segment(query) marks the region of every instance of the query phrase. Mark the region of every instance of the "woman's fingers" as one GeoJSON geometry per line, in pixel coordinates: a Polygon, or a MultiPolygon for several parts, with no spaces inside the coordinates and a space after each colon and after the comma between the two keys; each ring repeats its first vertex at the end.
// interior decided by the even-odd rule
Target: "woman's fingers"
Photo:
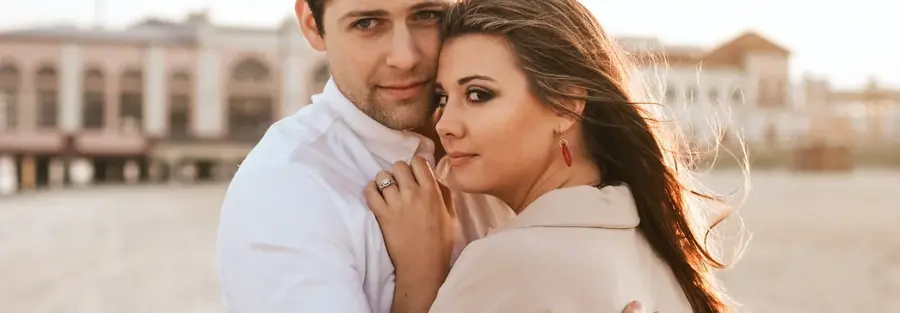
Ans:
{"type": "Polygon", "coordinates": [[[387,204],[378,189],[376,181],[371,181],[366,187],[364,191],[364,195],[369,208],[374,213],[377,218],[387,212],[388,208],[387,204]]]}
{"type": "Polygon", "coordinates": [[[419,186],[425,187],[429,190],[436,189],[437,185],[436,179],[434,174],[430,166],[424,158],[416,156],[412,159],[411,164],[411,168],[414,176],[417,181],[419,186]]]}
{"type": "Polygon", "coordinates": [[[391,172],[396,180],[402,193],[405,191],[410,191],[415,190],[418,185],[418,183],[411,170],[410,165],[403,161],[399,161],[394,163],[391,172]]]}
{"type": "Polygon", "coordinates": [[[382,171],[377,174],[375,179],[375,183],[388,207],[392,207],[399,203],[400,199],[401,199],[400,194],[398,187],[399,182],[397,182],[394,176],[390,173],[382,171]]]}

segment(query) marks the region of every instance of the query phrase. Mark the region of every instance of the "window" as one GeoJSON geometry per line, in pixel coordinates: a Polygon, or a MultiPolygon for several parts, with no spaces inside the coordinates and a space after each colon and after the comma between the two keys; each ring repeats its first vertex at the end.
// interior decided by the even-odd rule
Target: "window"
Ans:
{"type": "Polygon", "coordinates": [[[744,100],[743,93],[741,89],[737,88],[732,91],[731,96],[731,102],[734,104],[743,104],[744,100]]]}
{"type": "Polygon", "coordinates": [[[709,92],[708,98],[710,102],[715,102],[719,101],[719,90],[715,89],[710,89],[709,92]]]}
{"type": "Polygon", "coordinates": [[[140,132],[142,128],[142,119],[143,115],[142,106],[142,94],[134,92],[126,92],[121,95],[120,100],[120,119],[122,130],[128,132],[140,132]]]}
{"type": "Polygon", "coordinates": [[[56,90],[39,90],[37,96],[38,112],[37,121],[38,127],[47,128],[53,128],[57,127],[58,117],[58,94],[56,90]]]}
{"type": "Polygon", "coordinates": [[[686,88],[685,93],[685,97],[687,102],[691,102],[695,101],[695,96],[697,93],[696,87],[692,86],[690,86],[686,88]]]}
{"type": "Polygon", "coordinates": [[[20,78],[18,69],[12,64],[0,65],[0,115],[2,115],[2,119],[0,119],[0,126],[3,129],[15,129],[18,125],[18,102],[20,78]]]}
{"type": "Polygon", "coordinates": [[[128,133],[134,133],[142,131],[143,113],[143,85],[143,75],[141,71],[132,69],[124,72],[122,78],[121,91],[119,104],[120,124],[121,130],[128,133]]]}
{"type": "Polygon", "coordinates": [[[677,87],[673,85],[668,85],[665,91],[665,101],[675,103],[678,101],[678,94],[677,87]]]}
{"type": "Polygon", "coordinates": [[[190,97],[186,94],[175,94],[170,96],[169,123],[169,133],[171,138],[181,139],[188,138],[190,133],[189,127],[190,123],[190,97]]]}
{"type": "Polygon", "coordinates": [[[233,97],[229,104],[229,115],[228,120],[232,139],[244,141],[254,141],[260,139],[271,123],[272,115],[272,102],[270,98],[251,97],[253,98],[233,97]]]}
{"type": "Polygon", "coordinates": [[[56,70],[49,66],[45,66],[38,70],[37,77],[37,126],[43,128],[54,128],[58,126],[58,78],[56,70]]]}
{"type": "Polygon", "coordinates": [[[82,113],[82,126],[86,129],[95,130],[105,128],[105,78],[103,72],[95,68],[93,68],[86,71],[85,75],[84,84],[83,104],[82,113]]]}
{"type": "Polygon", "coordinates": [[[105,115],[105,102],[104,95],[102,92],[91,91],[84,93],[83,112],[82,120],[84,129],[101,129],[104,127],[105,115]]]}

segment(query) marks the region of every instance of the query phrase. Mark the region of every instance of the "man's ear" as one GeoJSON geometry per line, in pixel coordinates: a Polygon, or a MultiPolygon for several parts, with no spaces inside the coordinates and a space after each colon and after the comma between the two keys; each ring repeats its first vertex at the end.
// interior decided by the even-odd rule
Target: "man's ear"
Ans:
{"type": "MultiPolygon", "coordinates": [[[[563,89],[566,95],[560,102],[567,110],[574,113],[578,116],[582,116],[586,105],[586,101],[574,97],[586,97],[587,93],[584,88],[575,86],[568,86],[563,89]]],[[[557,126],[558,131],[562,132],[566,132],[581,119],[572,116],[566,112],[561,112],[557,115],[560,117],[559,123],[557,126]]]]}
{"type": "Polygon", "coordinates": [[[309,44],[314,50],[321,52],[325,51],[325,45],[323,35],[321,35],[312,12],[309,7],[307,1],[303,0],[295,0],[295,11],[301,30],[301,31],[309,44]]]}

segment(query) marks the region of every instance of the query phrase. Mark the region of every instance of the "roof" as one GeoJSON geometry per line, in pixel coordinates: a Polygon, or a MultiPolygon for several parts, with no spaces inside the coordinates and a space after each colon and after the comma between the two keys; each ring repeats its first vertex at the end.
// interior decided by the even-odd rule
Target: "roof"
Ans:
{"type": "Polygon", "coordinates": [[[148,19],[125,29],[108,29],[98,28],[90,29],[71,26],[61,26],[39,27],[12,31],[0,32],[0,39],[17,39],[63,41],[134,43],[191,44],[197,41],[198,25],[186,22],[181,23],[155,19],[148,19]]]}
{"type": "Polygon", "coordinates": [[[658,62],[664,60],[670,65],[679,65],[692,66],[701,64],[705,67],[722,67],[743,68],[743,61],[746,54],[753,52],[767,52],[782,55],[786,57],[790,55],[789,50],[754,32],[746,32],[737,37],[710,49],[694,46],[680,46],[666,45],[657,40],[633,38],[625,38],[619,39],[620,45],[635,58],[638,63],[658,62]]]}

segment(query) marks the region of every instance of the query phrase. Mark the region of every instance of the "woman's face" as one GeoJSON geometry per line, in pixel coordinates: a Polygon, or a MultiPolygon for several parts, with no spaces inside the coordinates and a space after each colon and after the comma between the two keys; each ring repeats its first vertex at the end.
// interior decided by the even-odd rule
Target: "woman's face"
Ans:
{"type": "Polygon", "coordinates": [[[555,162],[562,162],[556,133],[558,115],[530,92],[525,74],[516,63],[516,59],[503,37],[479,34],[471,34],[451,39],[444,44],[440,55],[437,76],[437,93],[443,108],[436,129],[450,160],[451,168],[446,178],[451,187],[467,192],[494,194],[532,183],[555,162]]]}

